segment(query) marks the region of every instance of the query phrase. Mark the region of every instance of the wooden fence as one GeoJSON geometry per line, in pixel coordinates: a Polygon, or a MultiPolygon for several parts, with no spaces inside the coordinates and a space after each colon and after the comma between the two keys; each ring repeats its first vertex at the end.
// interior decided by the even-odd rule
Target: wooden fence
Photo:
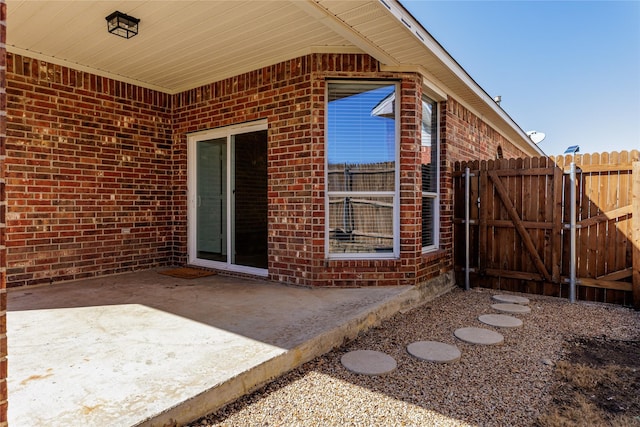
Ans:
{"type": "Polygon", "coordinates": [[[328,172],[328,190],[334,194],[329,196],[329,226],[331,250],[337,252],[370,252],[374,250],[380,252],[391,252],[393,248],[393,197],[387,196],[370,196],[382,190],[392,191],[395,187],[395,164],[387,162],[377,163],[345,164],[330,164],[328,172]]]}
{"type": "Polygon", "coordinates": [[[574,161],[577,168],[576,184],[576,249],[577,299],[640,306],[640,157],[637,149],[629,152],[534,158],[456,163],[454,167],[454,223],[456,276],[459,283],[464,283],[466,266],[465,169],[469,167],[469,275],[472,286],[476,286],[564,297],[569,295],[570,257],[570,182],[568,173],[570,162],[574,161]]]}

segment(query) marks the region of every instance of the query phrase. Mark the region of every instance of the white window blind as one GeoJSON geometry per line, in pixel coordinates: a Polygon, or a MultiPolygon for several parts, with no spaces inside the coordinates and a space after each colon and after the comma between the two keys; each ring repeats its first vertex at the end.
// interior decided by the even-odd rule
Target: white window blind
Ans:
{"type": "Polygon", "coordinates": [[[333,82],[328,84],[327,127],[327,212],[328,234],[327,244],[329,255],[356,256],[372,256],[367,254],[392,254],[397,252],[397,184],[397,135],[396,83],[333,82]]]}
{"type": "Polygon", "coordinates": [[[439,171],[439,166],[438,155],[439,151],[438,136],[438,126],[439,122],[438,118],[437,103],[424,96],[422,100],[421,153],[422,197],[422,241],[423,251],[427,251],[438,248],[438,240],[439,220],[438,213],[439,193],[438,189],[439,171]]]}

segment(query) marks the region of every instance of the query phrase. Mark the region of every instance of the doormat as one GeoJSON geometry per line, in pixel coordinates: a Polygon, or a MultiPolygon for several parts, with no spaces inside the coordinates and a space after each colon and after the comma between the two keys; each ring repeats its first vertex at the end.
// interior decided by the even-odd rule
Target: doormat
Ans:
{"type": "Polygon", "coordinates": [[[206,270],[187,267],[180,267],[182,268],[168,269],[170,270],[159,271],[160,274],[167,275],[173,277],[187,279],[192,279],[210,276],[216,274],[215,272],[206,270]]]}

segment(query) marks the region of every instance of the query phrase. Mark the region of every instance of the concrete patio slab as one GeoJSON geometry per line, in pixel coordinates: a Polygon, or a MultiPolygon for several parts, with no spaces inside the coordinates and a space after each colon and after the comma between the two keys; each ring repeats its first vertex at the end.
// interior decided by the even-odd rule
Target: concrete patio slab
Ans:
{"type": "Polygon", "coordinates": [[[8,290],[9,396],[9,426],[160,426],[174,422],[185,423],[218,408],[303,363],[326,352],[400,310],[422,302],[428,292],[411,287],[344,289],[314,289],[286,286],[264,281],[243,280],[219,275],[189,280],[169,277],[150,270],[43,287],[8,290]]]}

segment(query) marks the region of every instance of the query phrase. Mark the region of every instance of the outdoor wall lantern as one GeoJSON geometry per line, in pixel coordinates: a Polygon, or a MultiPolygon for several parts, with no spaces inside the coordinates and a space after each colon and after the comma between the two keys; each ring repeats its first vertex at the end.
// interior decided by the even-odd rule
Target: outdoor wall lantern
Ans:
{"type": "Polygon", "coordinates": [[[138,34],[138,24],[140,19],[135,18],[118,11],[116,11],[105,18],[108,24],[108,31],[111,33],[128,39],[138,34]]]}

